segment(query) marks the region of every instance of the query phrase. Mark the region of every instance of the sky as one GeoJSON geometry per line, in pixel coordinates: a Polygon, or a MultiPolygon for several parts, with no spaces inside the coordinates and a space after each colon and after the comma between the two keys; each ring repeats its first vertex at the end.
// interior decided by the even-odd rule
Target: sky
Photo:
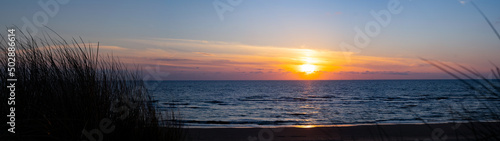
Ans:
{"type": "Polygon", "coordinates": [[[346,80],[371,79],[447,79],[452,78],[419,58],[435,60],[454,65],[461,65],[472,68],[487,76],[491,76],[490,71],[493,66],[490,62],[500,65],[500,41],[486,21],[473,6],[472,1],[480,8],[496,30],[500,30],[500,1],[490,0],[448,0],[444,1],[422,0],[349,0],[276,0],[272,1],[256,0],[228,0],[178,1],[169,0],[147,1],[112,0],[108,1],[86,0],[41,0],[37,1],[23,0],[16,1],[10,0],[0,5],[0,25],[5,27],[16,26],[38,37],[49,34],[48,26],[66,39],[83,38],[88,44],[100,44],[100,52],[112,54],[128,65],[142,67],[146,74],[146,79],[165,80],[346,80]]]}

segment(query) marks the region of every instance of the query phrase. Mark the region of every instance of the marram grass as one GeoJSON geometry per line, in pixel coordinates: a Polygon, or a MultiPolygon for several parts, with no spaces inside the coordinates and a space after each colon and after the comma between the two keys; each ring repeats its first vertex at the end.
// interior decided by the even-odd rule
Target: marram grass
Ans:
{"type": "MultiPolygon", "coordinates": [[[[16,44],[16,61],[15,72],[17,80],[16,85],[16,103],[15,107],[16,121],[16,133],[12,134],[6,130],[11,126],[2,123],[2,130],[0,136],[0,140],[58,140],[62,141],[89,140],[180,140],[184,137],[180,124],[165,121],[175,121],[175,114],[161,116],[152,103],[153,99],[149,95],[142,79],[140,71],[131,71],[115,57],[99,53],[99,45],[85,43],[74,39],[69,41],[64,39],[60,36],[56,39],[46,36],[38,38],[18,33],[16,44]]],[[[0,81],[1,101],[8,100],[7,77],[7,37],[3,35],[0,40],[0,81]]],[[[0,110],[3,115],[9,115],[9,106],[3,101],[0,110]]]]}

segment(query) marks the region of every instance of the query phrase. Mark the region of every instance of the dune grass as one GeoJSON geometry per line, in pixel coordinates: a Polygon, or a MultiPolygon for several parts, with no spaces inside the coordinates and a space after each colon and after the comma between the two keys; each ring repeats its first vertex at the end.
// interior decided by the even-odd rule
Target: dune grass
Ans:
{"type": "MultiPolygon", "coordinates": [[[[17,80],[16,85],[16,134],[11,134],[3,130],[0,135],[0,140],[59,140],[63,141],[76,140],[181,140],[183,136],[181,125],[175,122],[162,122],[166,121],[175,121],[176,114],[171,114],[164,116],[160,115],[154,105],[141,77],[141,71],[131,71],[116,57],[99,53],[99,45],[85,43],[81,40],[66,40],[59,36],[55,39],[47,35],[38,39],[18,32],[16,44],[16,62],[15,71],[17,80]]],[[[6,37],[2,36],[0,42],[0,91],[2,91],[1,100],[7,100],[8,96],[3,92],[8,92],[6,78],[7,80],[7,48],[6,37]]],[[[9,114],[7,104],[2,102],[1,112],[3,116],[9,114]]],[[[3,129],[7,129],[8,124],[2,124],[3,129]]]]}
{"type": "MultiPolygon", "coordinates": [[[[500,101],[500,68],[492,63],[493,67],[494,66],[489,77],[484,75],[473,69],[460,65],[453,66],[439,61],[429,60],[421,58],[424,61],[428,63],[458,80],[466,87],[471,90],[475,92],[472,96],[487,110],[492,121],[496,122],[500,122],[500,105],[499,105],[493,101],[500,101]]],[[[472,132],[474,133],[474,137],[463,136],[458,133],[454,136],[462,136],[462,138],[469,140],[500,140],[500,127],[492,125],[480,120],[474,115],[474,111],[469,110],[469,108],[463,105],[459,108],[463,110],[452,110],[451,113],[462,119],[466,119],[466,124],[461,124],[463,125],[472,132]]]]}

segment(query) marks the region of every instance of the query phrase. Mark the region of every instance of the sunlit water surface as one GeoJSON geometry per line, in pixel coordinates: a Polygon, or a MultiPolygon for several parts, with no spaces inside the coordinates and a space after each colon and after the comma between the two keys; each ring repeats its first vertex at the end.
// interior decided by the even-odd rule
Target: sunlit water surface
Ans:
{"type": "Polygon", "coordinates": [[[156,106],[163,111],[174,111],[186,126],[199,127],[248,127],[271,126],[310,125],[335,125],[381,123],[411,123],[464,121],[469,118],[481,120],[488,120],[495,119],[492,115],[491,107],[498,110],[499,101],[487,95],[482,95],[464,86],[461,82],[454,80],[357,80],[347,81],[340,81],[150,81],[146,84],[156,100],[156,106]],[[467,113],[465,117],[452,112],[467,113]]]}

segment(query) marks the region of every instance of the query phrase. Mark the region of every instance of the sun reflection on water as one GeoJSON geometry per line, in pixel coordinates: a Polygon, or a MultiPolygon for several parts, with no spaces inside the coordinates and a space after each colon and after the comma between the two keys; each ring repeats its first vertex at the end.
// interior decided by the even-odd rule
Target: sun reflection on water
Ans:
{"type": "Polygon", "coordinates": [[[318,126],[314,125],[296,125],[293,127],[300,128],[314,128],[318,126]]]}

